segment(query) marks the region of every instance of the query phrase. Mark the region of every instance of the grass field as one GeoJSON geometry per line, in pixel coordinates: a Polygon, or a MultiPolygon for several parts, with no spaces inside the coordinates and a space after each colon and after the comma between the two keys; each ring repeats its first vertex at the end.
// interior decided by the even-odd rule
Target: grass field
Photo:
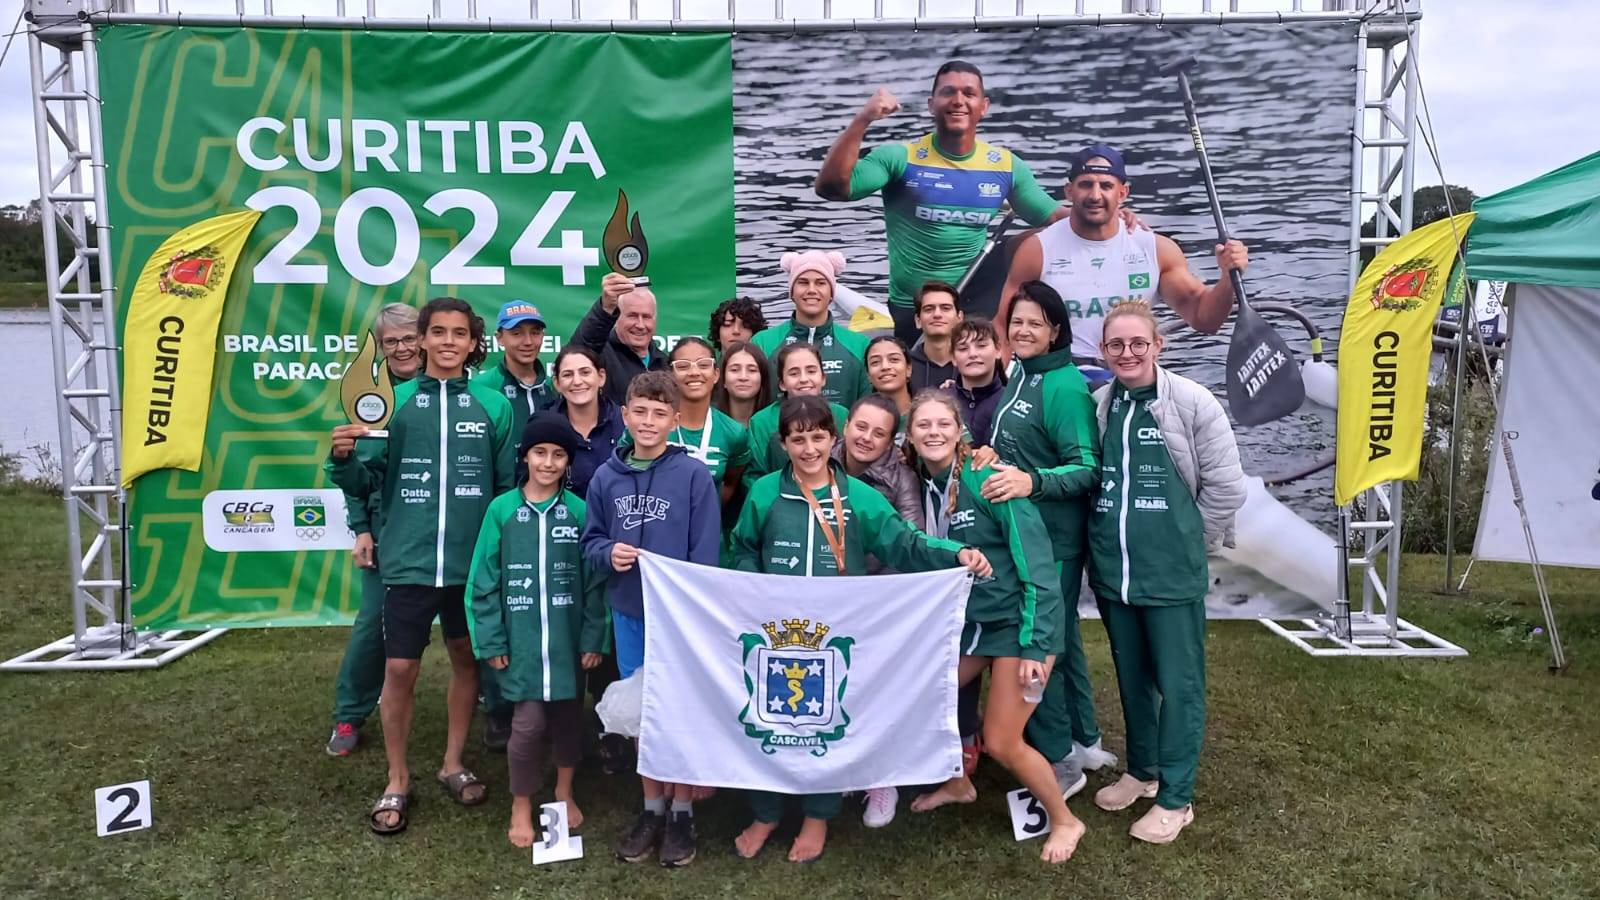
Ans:
{"type": "MultiPolygon", "coordinates": [[[[1071,805],[1090,827],[1074,861],[1053,869],[1036,862],[1037,843],[1013,843],[1001,793],[1014,786],[991,761],[979,771],[979,803],[920,817],[904,809],[892,827],[868,833],[851,806],[834,828],[826,857],[816,866],[793,867],[776,851],[748,863],[731,854],[731,839],[746,821],[743,802],[727,793],[701,808],[701,859],[681,872],[614,862],[605,848],[637,804],[637,783],[584,770],[578,779],[589,857],[537,870],[505,841],[504,758],[473,749],[468,760],[493,787],[487,807],[458,809],[430,783],[443,733],[443,659],[425,664],[413,760],[420,792],[408,833],[385,840],[366,833],[365,812],[384,782],[381,747],[374,741],[346,760],[324,756],[332,683],[345,634],[338,629],[235,632],[164,670],[141,673],[0,676],[0,896],[167,897],[894,897],[1580,897],[1600,892],[1600,849],[1592,806],[1600,794],[1599,602],[1587,573],[1558,571],[1551,582],[1573,665],[1566,677],[1547,675],[1537,602],[1524,569],[1479,565],[1466,598],[1438,598],[1439,561],[1421,556],[1406,561],[1406,616],[1469,648],[1471,658],[1453,661],[1312,660],[1251,622],[1216,624],[1210,647],[1210,719],[1193,826],[1169,848],[1136,845],[1125,834],[1131,815],[1101,813],[1083,795],[1071,805]],[[105,839],[95,838],[92,788],[144,778],[153,782],[155,828],[105,839]]],[[[11,656],[68,632],[58,499],[36,495],[0,495],[0,654],[11,656]]],[[[1084,627],[1109,748],[1120,749],[1120,718],[1103,630],[1088,622],[1084,627]]]]}

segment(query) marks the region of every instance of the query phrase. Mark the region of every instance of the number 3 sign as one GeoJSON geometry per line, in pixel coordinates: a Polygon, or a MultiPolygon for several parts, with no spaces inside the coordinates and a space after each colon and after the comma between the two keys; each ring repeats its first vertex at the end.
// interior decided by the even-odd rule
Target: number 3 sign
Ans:
{"type": "Polygon", "coordinates": [[[150,790],[150,781],[145,780],[99,788],[94,791],[97,825],[97,836],[103,837],[124,832],[149,828],[152,824],[150,790]]]}
{"type": "Polygon", "coordinates": [[[534,844],[532,853],[534,865],[578,859],[583,857],[583,837],[571,835],[569,831],[566,803],[559,801],[541,805],[540,824],[544,831],[544,840],[534,844]]]}
{"type": "Polygon", "coordinates": [[[1048,814],[1040,802],[1027,789],[1017,789],[1006,794],[1015,841],[1023,841],[1038,837],[1046,833],[1051,828],[1048,814]]]}

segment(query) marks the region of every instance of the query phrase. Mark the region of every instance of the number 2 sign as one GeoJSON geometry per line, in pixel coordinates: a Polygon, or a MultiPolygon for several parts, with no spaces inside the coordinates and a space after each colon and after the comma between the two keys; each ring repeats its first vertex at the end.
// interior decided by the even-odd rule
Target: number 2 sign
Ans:
{"type": "Polygon", "coordinates": [[[152,824],[150,789],[150,781],[145,780],[99,788],[94,791],[97,827],[97,836],[104,837],[124,832],[149,828],[152,824]]]}

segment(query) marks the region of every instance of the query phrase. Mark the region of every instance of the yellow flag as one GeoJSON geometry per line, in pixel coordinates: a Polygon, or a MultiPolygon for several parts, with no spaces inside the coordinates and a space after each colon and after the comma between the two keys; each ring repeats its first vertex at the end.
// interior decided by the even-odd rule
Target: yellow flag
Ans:
{"type": "Polygon", "coordinates": [[[165,241],[144,265],[129,299],[123,334],[123,486],[128,486],[141,475],[161,467],[198,471],[211,398],[216,338],[227,290],[246,239],[262,213],[248,210],[213,217],[184,228],[165,241]]]}
{"type": "Polygon", "coordinates": [[[1353,289],[1344,318],[1339,342],[1337,448],[1334,499],[1342,506],[1362,491],[1384,481],[1416,479],[1420,460],[1433,328],[1460,242],[1476,214],[1468,212],[1418,228],[1382,250],[1363,272],[1353,289]]]}

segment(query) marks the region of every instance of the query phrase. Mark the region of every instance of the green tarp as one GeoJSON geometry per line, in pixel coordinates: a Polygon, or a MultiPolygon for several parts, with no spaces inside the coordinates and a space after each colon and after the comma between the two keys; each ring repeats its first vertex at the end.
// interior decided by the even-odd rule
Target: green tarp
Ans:
{"type": "Polygon", "coordinates": [[[1470,278],[1522,283],[1600,288],[1600,153],[1593,154],[1526,183],[1478,200],[1472,208],[1479,213],[1468,234],[1466,257],[1470,278]]]}

